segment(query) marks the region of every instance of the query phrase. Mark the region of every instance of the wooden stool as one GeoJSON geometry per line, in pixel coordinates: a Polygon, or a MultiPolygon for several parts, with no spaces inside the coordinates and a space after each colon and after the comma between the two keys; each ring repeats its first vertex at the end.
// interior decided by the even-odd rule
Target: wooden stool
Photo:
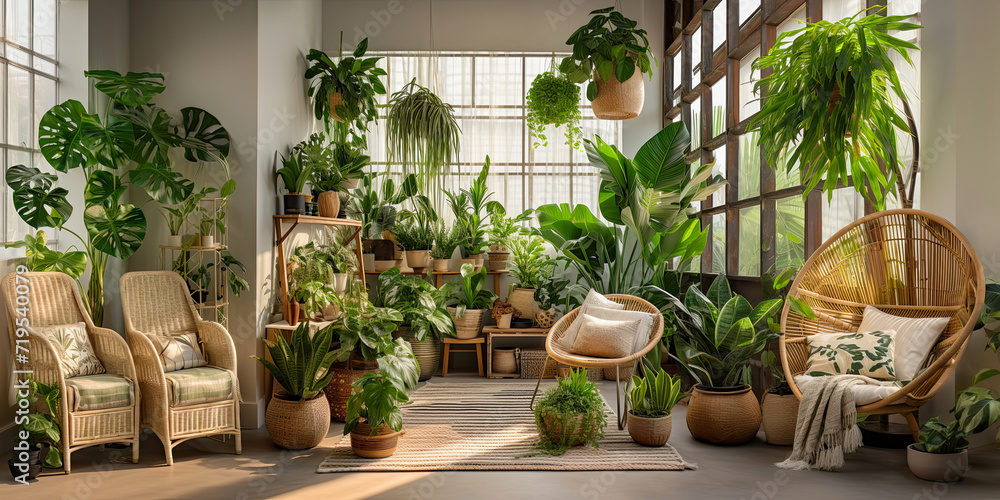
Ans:
{"type": "Polygon", "coordinates": [[[485,337],[480,337],[469,339],[462,339],[446,337],[443,341],[444,345],[442,376],[447,376],[448,372],[450,358],[450,354],[455,353],[475,353],[477,358],[479,377],[484,375],[482,351],[482,347],[485,342],[485,337]],[[471,345],[475,349],[459,349],[452,347],[455,345],[471,345]]]}

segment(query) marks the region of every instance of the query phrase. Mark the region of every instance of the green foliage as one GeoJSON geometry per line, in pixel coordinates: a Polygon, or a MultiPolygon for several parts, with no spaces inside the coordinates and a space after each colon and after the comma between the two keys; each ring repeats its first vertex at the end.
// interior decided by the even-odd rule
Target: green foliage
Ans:
{"type": "Polygon", "coordinates": [[[733,293],[725,276],[720,274],[713,282],[707,293],[703,293],[696,284],[687,290],[682,300],[657,287],[647,287],[649,291],[669,301],[673,306],[675,315],[664,316],[670,324],[668,335],[674,339],[676,355],[672,355],[686,372],[690,374],[698,383],[712,387],[729,387],[751,383],[750,358],[766,349],[767,341],[778,337],[770,330],[770,324],[782,307],[782,299],[763,300],[755,309],[744,297],[733,293]]]}
{"type": "Polygon", "coordinates": [[[396,231],[396,242],[406,250],[430,250],[434,242],[434,231],[430,228],[424,227],[414,222],[407,222],[397,226],[396,231]]]}
{"type": "Polygon", "coordinates": [[[544,130],[550,125],[565,126],[566,143],[575,149],[580,149],[580,140],[582,136],[581,122],[582,118],[580,107],[580,88],[565,75],[550,71],[542,73],[535,77],[527,94],[526,100],[527,110],[526,122],[534,137],[533,148],[548,146],[548,140],[544,130]]]}
{"type": "Polygon", "coordinates": [[[358,265],[356,255],[345,242],[351,241],[353,229],[347,226],[340,226],[335,230],[328,227],[320,238],[316,248],[329,265],[334,273],[356,273],[358,265]]]}
{"type": "Polygon", "coordinates": [[[385,69],[375,67],[381,57],[364,58],[368,45],[368,38],[361,41],[351,56],[344,57],[342,53],[343,33],[341,32],[341,52],[336,63],[323,51],[311,49],[306,58],[310,65],[303,77],[310,82],[308,95],[314,99],[314,112],[316,120],[323,120],[328,131],[334,119],[331,112],[330,101],[332,95],[339,92],[344,102],[336,107],[336,113],[344,122],[353,122],[358,129],[363,131],[367,130],[367,123],[376,119],[378,111],[375,95],[386,95],[386,89],[378,77],[386,75],[385,69]]]}
{"type": "Polygon", "coordinates": [[[311,169],[311,176],[309,180],[314,189],[319,192],[332,191],[341,191],[343,182],[350,179],[360,179],[364,174],[364,168],[370,164],[370,157],[364,154],[365,142],[363,136],[355,135],[347,126],[339,123],[335,125],[335,131],[343,132],[343,137],[339,137],[328,143],[324,134],[320,132],[311,134],[309,138],[296,145],[295,149],[301,152],[301,161],[304,167],[311,169]]]}
{"type": "Polygon", "coordinates": [[[439,290],[419,276],[402,274],[398,268],[393,268],[379,275],[376,296],[376,304],[382,306],[391,306],[402,314],[404,325],[409,327],[419,342],[429,335],[439,340],[447,336],[456,336],[454,323],[445,307],[447,296],[445,291],[439,290]]]}
{"type": "Polygon", "coordinates": [[[340,343],[336,351],[336,361],[347,361],[352,355],[367,360],[375,360],[395,352],[395,348],[391,334],[395,331],[404,318],[400,312],[391,308],[374,306],[369,300],[363,287],[351,288],[344,297],[335,299],[341,310],[341,314],[332,325],[340,343]]]}
{"type": "Polygon", "coordinates": [[[580,433],[585,444],[598,447],[598,442],[604,438],[604,429],[607,424],[604,412],[605,403],[595,384],[587,379],[587,370],[583,368],[578,369],[574,368],[567,377],[558,379],[557,385],[549,389],[540,400],[534,411],[536,423],[540,431],[541,440],[538,446],[545,454],[560,455],[570,448],[575,434],[580,433]],[[544,417],[552,418],[561,432],[546,432],[553,430],[544,424],[544,417]],[[576,421],[583,415],[582,422],[576,421]]]}
{"type": "Polygon", "coordinates": [[[533,296],[540,310],[548,310],[556,306],[556,305],[563,297],[570,280],[558,279],[554,276],[551,276],[547,279],[543,280],[537,285],[533,296]]]}
{"type": "Polygon", "coordinates": [[[191,215],[199,210],[201,201],[209,195],[219,191],[215,188],[205,187],[198,191],[192,191],[190,195],[180,202],[174,205],[162,207],[165,213],[164,216],[167,222],[169,230],[172,235],[180,235],[184,223],[189,221],[191,215]]]}
{"type": "Polygon", "coordinates": [[[490,222],[489,237],[488,241],[489,245],[501,245],[506,246],[510,238],[516,235],[524,234],[528,231],[520,224],[531,220],[533,210],[529,209],[514,217],[507,217],[506,210],[500,202],[495,200],[487,202],[486,207],[490,222]]]}
{"type": "Polygon", "coordinates": [[[691,394],[681,392],[681,382],[668,374],[658,365],[654,368],[643,363],[643,377],[633,376],[626,389],[629,405],[629,412],[637,416],[654,418],[670,415],[672,409],[679,400],[691,394]]]}
{"type": "Polygon", "coordinates": [[[537,289],[552,278],[555,267],[555,261],[545,254],[545,244],[543,238],[533,235],[521,235],[508,240],[508,245],[511,253],[509,268],[510,274],[514,281],[512,286],[522,288],[537,289]]]}
{"type": "Polygon", "coordinates": [[[461,244],[469,255],[482,253],[487,245],[487,227],[490,211],[486,208],[491,204],[489,199],[492,195],[487,185],[487,181],[490,165],[490,157],[486,156],[484,166],[470,188],[461,190],[457,193],[445,191],[457,222],[463,226],[467,235],[467,240],[461,244]]]}
{"type": "Polygon", "coordinates": [[[304,194],[306,184],[312,175],[314,166],[303,162],[303,152],[297,148],[293,148],[286,159],[282,154],[281,156],[282,168],[277,170],[277,175],[281,178],[284,185],[289,194],[304,194]]]}
{"type": "MultiPolygon", "coordinates": [[[[572,82],[581,83],[590,80],[595,69],[604,82],[614,78],[620,82],[624,82],[631,78],[636,69],[652,77],[650,61],[655,64],[656,60],[650,48],[645,30],[636,28],[637,22],[627,18],[612,7],[592,11],[590,22],[575,31],[565,43],[573,47],[573,54],[563,59],[559,68],[572,82]]],[[[587,90],[587,97],[592,101],[597,95],[596,82],[590,81],[587,90]]]]}
{"type": "MultiPolygon", "coordinates": [[[[249,284],[241,274],[245,275],[246,271],[245,265],[240,261],[231,255],[231,253],[227,250],[219,252],[220,267],[220,271],[224,272],[228,272],[228,284],[231,293],[235,296],[240,296],[242,292],[249,289],[249,284]]],[[[214,262],[208,264],[206,267],[210,268],[215,266],[214,262]]]]}
{"type": "Polygon", "coordinates": [[[346,210],[348,217],[362,222],[362,237],[370,239],[381,239],[385,231],[391,232],[395,230],[399,205],[417,194],[417,178],[412,175],[405,176],[402,182],[397,186],[394,180],[387,176],[379,179],[380,175],[369,173],[362,177],[359,187],[353,192],[346,210]]]}
{"type": "Polygon", "coordinates": [[[457,161],[460,148],[460,128],[451,105],[444,102],[428,89],[419,85],[415,78],[399,91],[392,94],[389,104],[386,122],[387,146],[390,164],[402,164],[404,174],[416,174],[422,185],[422,192],[436,194],[443,190],[442,180],[452,164],[457,161]]]}
{"type": "Polygon", "coordinates": [[[454,253],[455,249],[465,241],[467,237],[464,228],[461,224],[453,224],[450,228],[443,222],[439,222],[435,227],[434,233],[435,239],[434,246],[429,255],[435,259],[450,259],[454,253]]]}
{"type": "Polygon", "coordinates": [[[290,267],[289,276],[290,283],[289,288],[295,300],[303,304],[305,312],[310,316],[336,301],[336,294],[327,286],[333,282],[334,264],[330,254],[319,250],[315,242],[311,241],[304,245],[296,248],[289,258],[290,267]]]}
{"type": "Polygon", "coordinates": [[[47,234],[39,229],[33,237],[29,232],[22,241],[16,241],[4,244],[6,248],[25,248],[27,266],[30,271],[35,272],[53,271],[65,273],[76,279],[80,278],[87,269],[86,252],[75,250],[75,246],[64,252],[50,249],[47,244],[47,234]]]}
{"type": "Polygon", "coordinates": [[[28,434],[26,441],[30,447],[36,450],[41,443],[48,443],[50,446],[46,455],[43,459],[44,463],[49,467],[57,468],[62,466],[62,456],[57,445],[61,439],[61,428],[57,420],[59,400],[61,396],[60,390],[56,384],[49,385],[33,380],[29,380],[30,389],[26,398],[21,391],[16,391],[17,407],[26,408],[36,404],[39,398],[43,398],[48,414],[37,411],[31,411],[23,415],[24,421],[19,420],[19,430],[28,434]]]}
{"type": "Polygon", "coordinates": [[[989,326],[1000,321],[1000,284],[993,282],[988,282],[985,286],[986,291],[984,300],[984,304],[976,325],[976,329],[986,328],[988,333],[992,334],[996,332],[989,326]]]}
{"type": "Polygon", "coordinates": [[[751,120],[748,130],[760,132],[758,140],[769,165],[785,165],[787,173],[801,165],[806,194],[819,184],[831,200],[838,183],[849,185],[849,176],[854,178],[853,186],[879,210],[883,210],[890,195],[906,196],[896,188],[902,185],[902,165],[895,141],[897,131],[909,135],[909,127],[892,99],[906,100],[892,57],[896,54],[912,66],[908,50],[917,50],[916,46],[889,33],[919,29],[920,25],[904,22],[911,16],[884,16],[877,12],[864,16],[864,12],[836,22],[822,21],[782,34],[768,53],[753,63],[754,69],[770,69],[771,73],[754,83],[754,90],[759,96],[766,89],[760,112],[751,120]],[[830,102],[836,90],[840,92],[840,102],[830,102]]]}
{"type": "Polygon", "coordinates": [[[396,431],[402,430],[402,416],[399,406],[409,401],[408,395],[416,386],[419,375],[419,366],[414,356],[410,344],[402,339],[396,339],[391,345],[390,350],[378,359],[379,371],[375,373],[368,373],[353,384],[352,393],[347,402],[347,417],[344,430],[344,436],[353,431],[362,418],[371,427],[373,436],[377,433],[379,427],[384,424],[396,431]]]}
{"type": "Polygon", "coordinates": [[[763,365],[771,374],[774,381],[773,385],[768,392],[781,396],[793,394],[785,376],[783,369],[777,356],[771,351],[766,350],[761,353],[761,360],[763,365]]]}
{"type": "Polygon", "coordinates": [[[445,284],[442,288],[443,293],[450,298],[456,308],[456,315],[461,318],[467,309],[489,309],[496,299],[496,295],[484,287],[487,276],[485,268],[476,273],[472,264],[463,264],[460,271],[461,281],[457,283],[453,282],[445,284]]]}
{"type": "Polygon", "coordinates": [[[1000,375],[1000,370],[992,369],[983,369],[973,378],[973,384],[957,395],[955,407],[951,411],[955,416],[955,420],[948,423],[941,422],[940,417],[932,417],[921,427],[918,437],[918,449],[931,453],[939,453],[943,454],[959,452],[969,447],[968,437],[986,430],[1000,419],[1000,398],[995,391],[976,385],[985,380],[1000,375]]]}
{"type": "Polygon", "coordinates": [[[324,388],[328,385],[334,374],[329,368],[335,360],[335,353],[330,351],[334,328],[330,325],[318,330],[310,337],[309,322],[303,322],[293,331],[289,342],[280,334],[275,342],[265,338],[264,341],[273,362],[253,355],[274,377],[277,382],[285,389],[287,399],[291,401],[310,400],[321,395],[324,388]]]}

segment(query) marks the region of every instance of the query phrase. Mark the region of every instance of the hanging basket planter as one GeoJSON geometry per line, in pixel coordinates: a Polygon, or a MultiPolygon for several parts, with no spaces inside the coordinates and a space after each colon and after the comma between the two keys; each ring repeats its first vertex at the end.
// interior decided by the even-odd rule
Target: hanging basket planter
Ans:
{"type": "Polygon", "coordinates": [[[625,120],[637,117],[641,111],[644,104],[644,87],[643,74],[637,70],[625,83],[620,82],[613,76],[606,82],[595,69],[594,77],[597,87],[597,96],[591,101],[593,112],[597,118],[609,120],[625,120]]]}

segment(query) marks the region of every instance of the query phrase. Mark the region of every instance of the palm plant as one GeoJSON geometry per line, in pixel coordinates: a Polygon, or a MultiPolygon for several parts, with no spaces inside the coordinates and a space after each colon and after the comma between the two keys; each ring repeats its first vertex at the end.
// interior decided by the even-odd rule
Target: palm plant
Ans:
{"type": "Polygon", "coordinates": [[[305,79],[311,81],[308,95],[314,99],[314,112],[317,120],[323,120],[328,131],[332,121],[351,122],[360,130],[367,131],[367,123],[377,118],[377,106],[375,95],[386,95],[386,90],[379,77],[387,74],[385,69],[375,67],[381,57],[363,58],[368,46],[367,37],[360,42],[351,56],[343,57],[343,34],[341,31],[339,60],[336,64],[328,55],[319,50],[311,49],[306,58],[311,64],[304,74],[305,79]]]}
{"type": "Polygon", "coordinates": [[[309,323],[301,323],[293,332],[289,341],[279,334],[276,341],[263,339],[273,361],[261,358],[255,355],[250,357],[258,360],[272,375],[285,391],[284,398],[290,401],[310,400],[322,395],[323,390],[334,376],[334,372],[328,369],[335,360],[335,353],[330,351],[333,334],[333,326],[329,325],[310,335],[309,323]]]}

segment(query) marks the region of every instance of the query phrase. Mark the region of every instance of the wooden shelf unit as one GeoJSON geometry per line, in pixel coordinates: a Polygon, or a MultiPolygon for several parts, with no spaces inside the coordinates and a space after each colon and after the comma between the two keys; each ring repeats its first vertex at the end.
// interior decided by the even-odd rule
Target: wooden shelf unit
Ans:
{"type": "Polygon", "coordinates": [[[521,378],[520,372],[514,373],[494,373],[492,369],[492,360],[493,342],[494,338],[547,338],[550,329],[542,328],[501,328],[494,326],[486,326],[482,329],[486,337],[487,378],[521,378]]]}
{"type": "MultiPolygon", "coordinates": [[[[431,270],[420,273],[412,271],[400,272],[404,275],[415,275],[424,277],[433,276],[435,280],[435,286],[439,288],[443,287],[445,276],[456,276],[460,275],[460,271],[435,271],[431,270]]],[[[507,270],[493,271],[487,270],[487,276],[493,276],[494,293],[499,296],[500,292],[500,276],[507,274],[511,271],[507,270]]],[[[372,271],[368,271],[364,273],[368,276],[377,276],[382,273],[372,271]]]]}

